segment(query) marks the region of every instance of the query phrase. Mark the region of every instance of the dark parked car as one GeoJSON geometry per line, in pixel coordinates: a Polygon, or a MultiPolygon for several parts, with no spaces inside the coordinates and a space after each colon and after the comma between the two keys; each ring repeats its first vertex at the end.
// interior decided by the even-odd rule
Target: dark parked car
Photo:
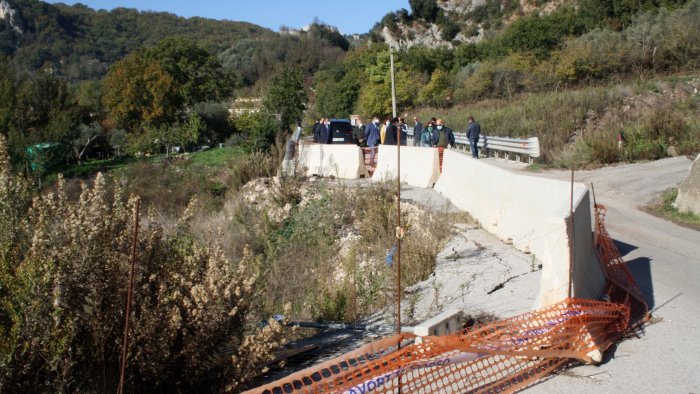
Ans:
{"type": "Polygon", "coordinates": [[[333,144],[355,144],[353,137],[353,127],[350,120],[344,119],[330,119],[330,130],[328,143],[333,144]]]}

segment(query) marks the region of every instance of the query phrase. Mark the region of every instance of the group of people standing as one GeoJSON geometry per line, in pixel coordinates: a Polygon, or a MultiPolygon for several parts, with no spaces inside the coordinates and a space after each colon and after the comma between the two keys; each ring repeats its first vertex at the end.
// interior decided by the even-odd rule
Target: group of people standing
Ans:
{"type": "MultiPolygon", "coordinates": [[[[370,153],[370,161],[372,165],[376,164],[375,157],[376,148],[380,143],[386,145],[407,145],[408,126],[406,124],[404,118],[400,118],[396,117],[387,119],[380,127],[379,118],[375,116],[370,124],[364,128],[364,141],[359,141],[361,145],[366,144],[366,146],[371,148],[370,153]]],[[[363,128],[360,123],[359,128],[363,128]]]]}
{"type": "MultiPolygon", "coordinates": [[[[408,127],[405,122],[404,118],[389,118],[381,125],[378,117],[374,117],[371,123],[364,128],[359,122],[355,130],[355,140],[360,145],[372,148],[370,155],[371,164],[375,164],[375,154],[376,146],[380,144],[387,145],[407,145],[407,135],[408,127]]],[[[424,126],[416,116],[414,116],[413,141],[413,146],[445,148],[452,148],[455,144],[454,130],[444,125],[444,120],[434,117],[424,126]]],[[[468,119],[469,124],[466,131],[473,157],[478,159],[478,143],[481,133],[480,126],[471,115],[468,119]]]]}
{"type": "MultiPolygon", "coordinates": [[[[371,148],[370,153],[370,160],[372,164],[376,164],[376,148],[379,144],[388,145],[407,145],[408,127],[403,117],[387,118],[382,124],[376,115],[369,124],[364,126],[359,119],[353,130],[353,138],[358,145],[371,148]]],[[[452,129],[444,125],[443,119],[433,117],[425,126],[421,123],[417,116],[413,116],[413,145],[423,147],[452,148],[455,144],[455,137],[452,129]]],[[[466,132],[470,145],[472,156],[478,159],[478,142],[481,134],[480,125],[469,115],[466,132]]],[[[313,142],[328,141],[330,130],[330,119],[322,118],[313,125],[313,142]]]]}
{"type": "MultiPolygon", "coordinates": [[[[414,116],[414,146],[448,148],[454,147],[455,141],[454,132],[450,128],[445,126],[442,119],[431,118],[427,125],[423,126],[419,119],[414,116]]],[[[473,158],[478,158],[478,143],[481,133],[480,126],[475,120],[473,116],[469,116],[466,134],[470,144],[471,151],[473,158]]]]}

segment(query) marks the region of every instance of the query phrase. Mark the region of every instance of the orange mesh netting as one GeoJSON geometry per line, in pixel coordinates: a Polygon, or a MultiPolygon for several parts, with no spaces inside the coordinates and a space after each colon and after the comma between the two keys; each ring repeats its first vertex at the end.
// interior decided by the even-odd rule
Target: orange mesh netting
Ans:
{"type": "Polygon", "coordinates": [[[357,350],[251,391],[268,394],[289,393],[418,393],[511,392],[526,388],[553,371],[565,367],[573,361],[593,362],[604,351],[647,318],[647,306],[637,285],[604,227],[605,207],[596,204],[596,250],[608,280],[607,296],[610,301],[569,298],[557,304],[493,323],[472,327],[447,336],[419,338],[411,334],[396,335],[373,342],[357,350]]]}

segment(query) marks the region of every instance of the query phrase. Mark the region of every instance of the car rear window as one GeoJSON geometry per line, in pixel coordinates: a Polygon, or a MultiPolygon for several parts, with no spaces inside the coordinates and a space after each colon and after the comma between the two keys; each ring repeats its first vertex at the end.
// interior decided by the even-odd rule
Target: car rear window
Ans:
{"type": "Polygon", "coordinates": [[[352,126],[349,122],[340,122],[336,123],[332,123],[332,130],[338,131],[341,132],[351,132],[353,131],[352,126]]]}

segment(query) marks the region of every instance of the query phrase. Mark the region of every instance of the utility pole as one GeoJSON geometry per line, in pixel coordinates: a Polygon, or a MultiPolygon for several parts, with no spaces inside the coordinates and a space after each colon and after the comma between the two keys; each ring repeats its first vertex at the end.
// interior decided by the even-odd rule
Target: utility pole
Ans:
{"type": "Polygon", "coordinates": [[[395,86],[394,60],[393,54],[393,50],[390,46],[390,61],[391,77],[392,99],[392,118],[398,117],[397,116],[396,93],[395,86]]]}
{"type": "MultiPolygon", "coordinates": [[[[396,294],[397,311],[396,326],[397,334],[401,335],[401,241],[403,237],[403,230],[401,227],[401,194],[400,157],[401,135],[401,130],[396,127],[397,161],[397,224],[396,231],[397,253],[397,281],[397,296],[396,294]]],[[[392,99],[392,118],[397,118],[397,111],[395,87],[395,76],[394,67],[393,50],[390,46],[390,65],[391,77],[392,99]]]]}
{"type": "MultiPolygon", "coordinates": [[[[401,175],[400,157],[401,135],[401,130],[396,127],[397,161],[397,225],[396,229],[397,255],[397,297],[396,295],[397,311],[396,330],[399,337],[397,348],[401,349],[401,297],[402,293],[401,284],[401,242],[405,232],[401,226],[401,175]]],[[[397,112],[394,63],[393,54],[393,49],[390,45],[390,62],[391,78],[392,100],[392,122],[397,116],[397,112]]],[[[402,394],[402,377],[399,373],[398,382],[398,392],[402,394]]]]}

